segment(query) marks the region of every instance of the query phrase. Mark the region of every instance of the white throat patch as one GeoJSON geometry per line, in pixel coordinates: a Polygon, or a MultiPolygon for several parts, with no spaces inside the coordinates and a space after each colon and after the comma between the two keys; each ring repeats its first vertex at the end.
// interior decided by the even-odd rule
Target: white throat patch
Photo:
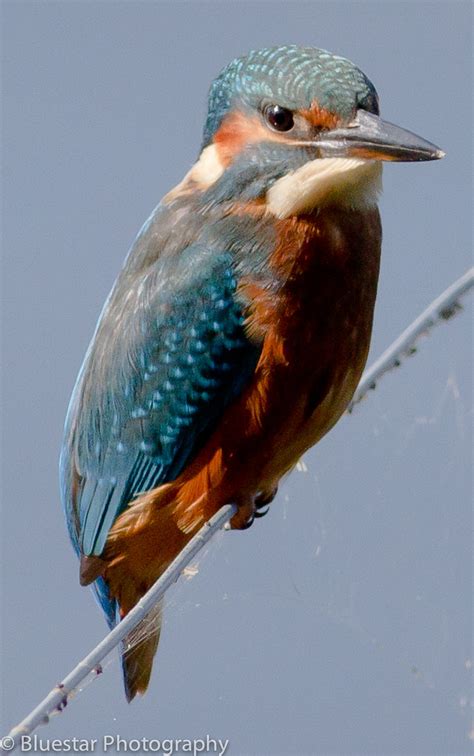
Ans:
{"type": "Polygon", "coordinates": [[[382,188],[382,165],[380,161],[352,158],[323,158],[310,161],[276,181],[267,193],[267,210],[280,219],[310,211],[327,206],[337,206],[349,209],[367,209],[375,205],[382,188]]]}

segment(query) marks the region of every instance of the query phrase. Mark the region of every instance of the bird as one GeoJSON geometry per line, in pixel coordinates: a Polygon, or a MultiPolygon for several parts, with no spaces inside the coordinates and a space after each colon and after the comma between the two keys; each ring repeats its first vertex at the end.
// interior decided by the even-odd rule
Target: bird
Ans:
{"type": "MultiPolygon", "coordinates": [[[[290,44],[254,50],[228,64],[211,84],[200,154],[182,181],[163,198],[139,232],[105,304],[73,390],[66,419],[60,458],[60,489],[70,537],[80,561],[80,584],[91,585],[111,628],[127,614],[205,522],[225,504],[237,505],[230,528],[241,531],[266,512],[282,478],[296,465],[302,454],[328,433],[348,407],[363,370],[369,349],[379,270],[382,232],[378,205],[383,161],[429,161],[445,156],[433,143],[380,118],[377,90],[364,73],[348,59],[321,49],[290,44]]],[[[122,663],[126,700],[146,692],[160,635],[161,607],[151,615],[140,643],[123,642],[122,663]]]]}

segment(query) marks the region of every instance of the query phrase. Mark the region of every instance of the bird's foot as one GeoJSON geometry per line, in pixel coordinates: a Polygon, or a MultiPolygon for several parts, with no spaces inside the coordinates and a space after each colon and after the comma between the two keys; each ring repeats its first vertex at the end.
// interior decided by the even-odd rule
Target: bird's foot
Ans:
{"type": "Polygon", "coordinates": [[[230,529],[243,530],[248,529],[252,524],[254,520],[256,511],[255,504],[253,497],[246,497],[245,499],[236,502],[238,508],[236,514],[230,519],[230,529]]]}
{"type": "Polygon", "coordinates": [[[246,530],[253,524],[254,519],[263,517],[269,512],[269,505],[277,493],[277,487],[268,492],[264,491],[260,492],[256,497],[247,497],[241,502],[237,502],[238,510],[236,514],[230,521],[230,529],[246,530]]]}
{"type": "Polygon", "coordinates": [[[255,511],[254,518],[260,518],[264,516],[268,513],[270,504],[276,496],[278,489],[277,485],[269,491],[264,491],[260,492],[255,499],[255,511]]]}

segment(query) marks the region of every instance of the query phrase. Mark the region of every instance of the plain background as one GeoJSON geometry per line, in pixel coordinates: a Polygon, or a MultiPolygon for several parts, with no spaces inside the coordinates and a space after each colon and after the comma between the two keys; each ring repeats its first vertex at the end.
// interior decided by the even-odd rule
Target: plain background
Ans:
{"type": "MultiPolygon", "coordinates": [[[[58,496],[57,457],[68,399],[100,309],[136,231],[163,194],[180,180],[198,154],[208,85],[223,65],[252,48],[290,42],[323,47],[353,59],[373,80],[380,94],[383,116],[439,144],[448,154],[440,163],[385,166],[383,199],[384,249],[371,358],[376,357],[423,308],[471,264],[471,4],[467,2],[64,2],[3,2],[3,359],[2,731],[17,722],[106,633],[103,618],[89,591],[78,586],[78,567],[67,538],[58,496]]],[[[151,687],[145,699],[125,704],[118,660],[39,735],[43,737],[189,738],[210,736],[230,739],[229,754],[461,754],[472,747],[471,640],[471,529],[470,426],[471,422],[470,298],[463,313],[419,343],[419,353],[383,380],[376,391],[305,458],[305,469],[288,477],[268,516],[246,532],[219,535],[193,579],[181,583],[171,596],[151,687]]]]}

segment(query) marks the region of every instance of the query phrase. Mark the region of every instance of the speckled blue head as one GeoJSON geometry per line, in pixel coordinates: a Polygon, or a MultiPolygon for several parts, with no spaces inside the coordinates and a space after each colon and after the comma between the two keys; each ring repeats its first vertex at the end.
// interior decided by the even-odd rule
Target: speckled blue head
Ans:
{"type": "Polygon", "coordinates": [[[319,106],[336,114],[344,121],[349,121],[358,108],[378,114],[378,96],[373,85],[363,72],[347,59],[320,49],[287,45],[254,51],[245,56],[237,58],[227,65],[211,85],[208,104],[208,113],[203,136],[203,146],[209,144],[227,112],[237,104],[258,109],[262,103],[276,103],[291,110],[309,108],[316,101],[319,106]]]}

